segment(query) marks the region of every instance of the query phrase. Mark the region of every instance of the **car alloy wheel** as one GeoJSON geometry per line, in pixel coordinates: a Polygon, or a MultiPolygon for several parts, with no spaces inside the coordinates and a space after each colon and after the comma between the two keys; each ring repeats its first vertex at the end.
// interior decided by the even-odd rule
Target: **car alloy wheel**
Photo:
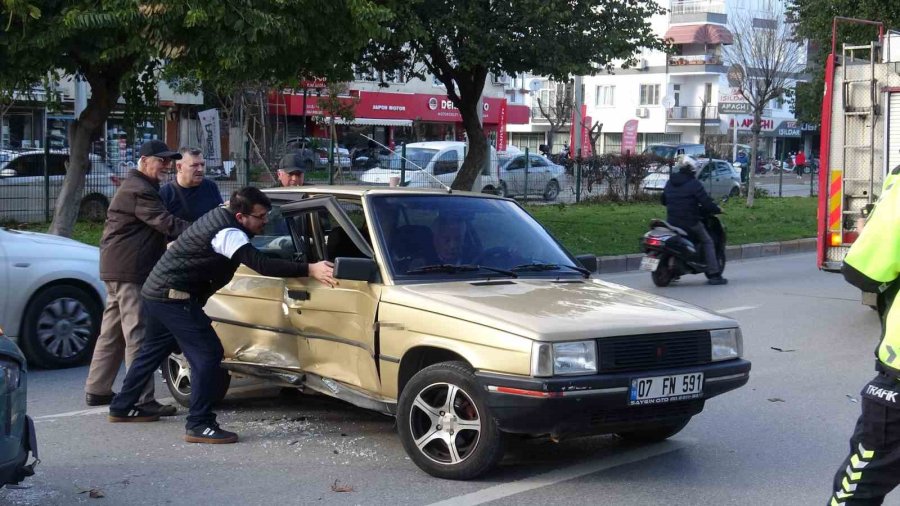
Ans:
{"type": "Polygon", "coordinates": [[[94,295],[80,287],[69,285],[53,285],[39,290],[30,300],[22,320],[22,339],[19,343],[30,364],[38,367],[49,368],[69,367],[82,364],[90,357],[99,332],[102,312],[99,302],[94,295]]]}
{"type": "Polygon", "coordinates": [[[547,185],[544,190],[543,197],[545,201],[552,201],[556,199],[559,195],[560,191],[559,183],[555,180],[551,180],[547,185]]]}
{"type": "MultiPolygon", "coordinates": [[[[164,381],[172,397],[182,406],[189,407],[191,394],[191,369],[188,361],[181,351],[171,353],[164,361],[160,369],[164,381]]],[[[224,369],[218,369],[219,378],[216,384],[217,388],[213,401],[217,403],[224,399],[230,385],[231,377],[228,371],[224,369]]]]}
{"type": "Polygon", "coordinates": [[[38,316],[36,332],[38,341],[41,347],[53,356],[63,359],[69,359],[80,354],[90,343],[94,325],[89,310],[81,301],[67,297],[63,297],[53,300],[45,305],[38,316]]]}
{"type": "Polygon", "coordinates": [[[483,390],[476,381],[471,366],[463,362],[443,362],[426,367],[413,376],[404,387],[398,403],[398,431],[405,450],[413,462],[426,472],[439,478],[461,480],[470,479],[481,475],[493,468],[502,457],[505,450],[505,436],[499,429],[485,401],[483,390]]]}

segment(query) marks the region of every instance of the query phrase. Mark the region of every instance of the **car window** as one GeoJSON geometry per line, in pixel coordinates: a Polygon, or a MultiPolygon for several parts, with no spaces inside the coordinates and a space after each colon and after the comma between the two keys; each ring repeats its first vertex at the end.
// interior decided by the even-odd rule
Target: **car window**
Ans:
{"type": "Polygon", "coordinates": [[[433,174],[438,175],[447,174],[455,172],[459,169],[459,155],[455,149],[446,152],[439,157],[435,163],[433,169],[433,174]]]}
{"type": "Polygon", "coordinates": [[[717,167],[716,174],[720,176],[731,176],[733,173],[732,167],[726,162],[721,162],[717,162],[717,167]]]}
{"type": "Polygon", "coordinates": [[[705,146],[701,145],[695,146],[685,146],[683,149],[684,153],[690,156],[696,157],[700,157],[705,156],[705,146]]]}
{"type": "Polygon", "coordinates": [[[525,156],[519,156],[512,160],[507,167],[507,170],[519,170],[524,169],[525,165],[525,156]]]}
{"type": "Polygon", "coordinates": [[[529,157],[531,162],[531,166],[534,167],[546,167],[547,165],[546,160],[541,157],[537,155],[530,155],[529,157]]]}
{"type": "MultiPolygon", "coordinates": [[[[473,264],[502,269],[533,263],[573,265],[573,261],[557,242],[528,214],[514,203],[503,200],[457,196],[439,196],[408,195],[404,196],[372,196],[373,221],[377,226],[393,274],[400,279],[423,279],[423,273],[410,272],[425,266],[439,264],[473,264]]],[[[524,272],[519,275],[580,275],[575,271],[563,268],[544,272],[524,272]]],[[[451,278],[468,275],[484,275],[479,272],[426,273],[426,277],[451,278]]]]}
{"type": "Polygon", "coordinates": [[[250,242],[265,255],[274,258],[290,259],[295,258],[294,254],[296,250],[293,238],[291,234],[288,222],[281,214],[281,205],[285,202],[273,201],[268,221],[262,233],[253,237],[250,242]]]}
{"type": "Polygon", "coordinates": [[[702,168],[699,174],[698,175],[698,179],[703,180],[709,178],[711,171],[711,164],[707,163],[702,168]]]}
{"type": "Polygon", "coordinates": [[[29,177],[44,176],[44,171],[43,164],[41,155],[33,154],[17,156],[7,167],[8,168],[14,169],[19,177],[29,177]]]}

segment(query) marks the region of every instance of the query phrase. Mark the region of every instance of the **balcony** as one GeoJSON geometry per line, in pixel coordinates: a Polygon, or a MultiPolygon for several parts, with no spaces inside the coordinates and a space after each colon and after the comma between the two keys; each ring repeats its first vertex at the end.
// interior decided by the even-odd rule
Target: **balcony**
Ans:
{"type": "Polygon", "coordinates": [[[717,74],[726,72],[723,58],[715,54],[701,54],[697,55],[670,55],[668,61],[670,74],[688,74],[711,73],[717,74]]]}
{"type": "MultiPolygon", "coordinates": [[[[667,118],[669,124],[691,125],[700,125],[701,115],[704,108],[703,106],[677,106],[667,110],[667,118]]],[[[717,106],[708,104],[705,108],[705,124],[719,124],[719,116],[717,106]]]]}
{"type": "Polygon", "coordinates": [[[709,22],[725,24],[727,20],[724,0],[672,0],[670,11],[670,23],[677,23],[709,22]]]}

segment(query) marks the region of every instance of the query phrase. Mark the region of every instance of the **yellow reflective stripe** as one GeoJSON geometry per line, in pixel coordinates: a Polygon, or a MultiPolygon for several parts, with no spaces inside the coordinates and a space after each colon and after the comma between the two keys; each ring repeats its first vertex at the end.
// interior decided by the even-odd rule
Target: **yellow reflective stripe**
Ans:
{"type": "Polygon", "coordinates": [[[853,454],[851,458],[851,464],[854,469],[858,469],[859,467],[860,462],[861,462],[859,457],[857,454],[853,454]]]}
{"type": "Polygon", "coordinates": [[[861,443],[858,446],[859,453],[862,459],[867,460],[871,460],[873,457],[875,452],[867,450],[863,447],[861,443]]]}
{"type": "Polygon", "coordinates": [[[848,465],[846,469],[846,473],[850,480],[855,482],[860,480],[862,473],[860,472],[852,472],[852,468],[848,465]]]}
{"type": "Polygon", "coordinates": [[[842,490],[848,493],[852,494],[856,490],[857,484],[853,483],[853,484],[850,483],[846,477],[843,479],[842,486],[842,490]]]}
{"type": "Polygon", "coordinates": [[[854,494],[850,493],[846,493],[846,494],[840,491],[836,492],[835,496],[837,499],[842,501],[850,497],[854,494]]]}
{"type": "Polygon", "coordinates": [[[834,496],[831,501],[830,506],[840,506],[841,504],[834,496]]]}

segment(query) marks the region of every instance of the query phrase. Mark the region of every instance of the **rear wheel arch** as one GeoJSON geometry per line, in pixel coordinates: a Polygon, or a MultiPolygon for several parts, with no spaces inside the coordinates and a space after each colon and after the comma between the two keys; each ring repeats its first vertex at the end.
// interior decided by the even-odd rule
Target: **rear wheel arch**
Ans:
{"type": "Polygon", "coordinates": [[[401,393],[408,382],[417,372],[431,365],[443,362],[460,361],[465,363],[471,365],[467,360],[457,353],[446,349],[430,346],[420,346],[408,350],[403,356],[401,360],[398,375],[398,395],[401,393]]]}

